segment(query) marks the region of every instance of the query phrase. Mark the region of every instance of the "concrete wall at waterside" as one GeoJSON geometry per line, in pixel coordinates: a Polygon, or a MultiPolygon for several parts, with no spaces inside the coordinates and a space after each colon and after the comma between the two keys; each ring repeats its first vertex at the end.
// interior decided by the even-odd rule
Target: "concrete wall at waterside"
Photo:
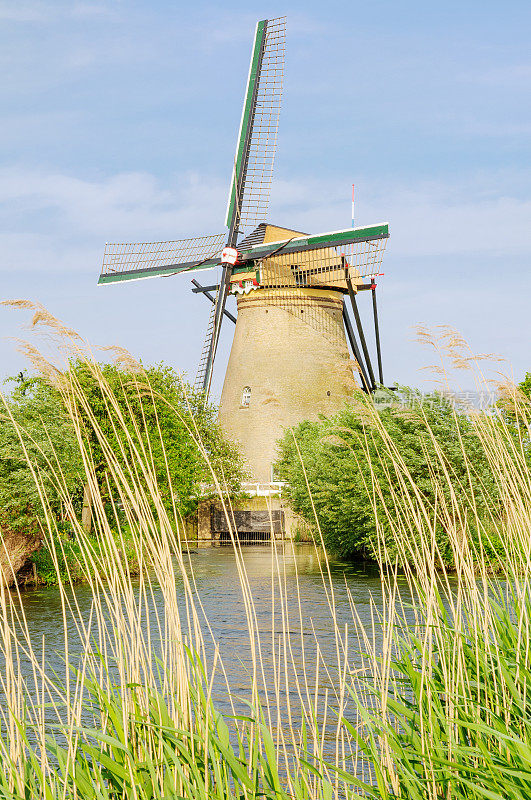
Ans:
{"type": "Polygon", "coordinates": [[[237,534],[239,538],[250,539],[258,538],[263,540],[296,538],[305,541],[313,541],[313,529],[302,518],[295,514],[286,501],[279,496],[263,497],[257,496],[240,500],[226,506],[228,521],[221,501],[210,499],[202,501],[199,505],[197,519],[197,540],[203,542],[230,540],[229,526],[233,535],[237,534]]]}

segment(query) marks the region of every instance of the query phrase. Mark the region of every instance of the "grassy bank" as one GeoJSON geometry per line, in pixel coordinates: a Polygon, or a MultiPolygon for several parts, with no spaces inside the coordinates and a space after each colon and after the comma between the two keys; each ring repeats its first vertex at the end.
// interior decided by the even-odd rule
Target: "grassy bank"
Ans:
{"type": "MultiPolygon", "coordinates": [[[[1,708],[0,723],[0,796],[12,798],[302,798],[365,796],[384,798],[522,798],[531,796],[529,713],[530,658],[528,581],[531,563],[531,488],[527,457],[530,415],[524,398],[507,386],[505,415],[473,419],[477,438],[502,498],[502,513],[484,519],[471,492],[457,484],[442,452],[433,448],[433,503],[417,487],[414,474],[371,408],[368,428],[380,437],[379,459],[390,465],[385,473],[374,467],[366,484],[366,502],[377,532],[375,555],[380,564],[382,600],[374,601],[371,628],[361,624],[353,598],[349,626],[338,625],[338,609],[325,561],[321,578],[329,613],[334,655],[324,659],[318,648],[313,670],[303,670],[292,653],[293,635],[308,643],[312,634],[308,614],[299,597],[296,615],[289,611],[287,582],[274,546],[271,553],[272,597],[271,601],[273,681],[268,678],[256,608],[237,539],[233,543],[247,625],[249,674],[245,714],[225,678],[226,695],[235,712],[221,717],[212,698],[214,682],[226,673],[215,641],[205,636],[200,587],[196,586],[178,507],[164,496],[142,426],[125,420],[118,439],[94,416],[93,431],[105,460],[106,489],[102,492],[78,407],[90,413],[82,385],[33,354],[43,373],[55,381],[73,428],[93,500],[93,533],[87,537],[57,459],[50,459],[46,480],[54,480],[75,545],[75,572],[85,580],[92,593],[91,613],[83,616],[68,585],[60,583],[65,661],[62,674],[49,674],[45,643],[31,639],[18,590],[0,589],[1,708]],[[453,560],[454,574],[439,570],[445,559],[437,535],[443,525],[453,560]],[[133,548],[139,575],[134,579],[124,564],[123,548],[133,548]],[[499,557],[495,576],[487,543],[495,536],[499,557]],[[31,665],[32,680],[24,684],[18,671],[21,660],[31,665]],[[516,436],[504,431],[517,418],[516,436]],[[298,698],[287,709],[285,697],[298,698]]],[[[28,462],[41,504],[44,536],[55,570],[64,569],[63,542],[42,474],[28,451],[28,462]]],[[[224,503],[228,494],[193,421],[189,433],[224,503]]],[[[93,361],[86,359],[113,414],[123,415],[113,389],[93,361]]],[[[137,375],[140,403],[151,413],[154,391],[137,375]]],[[[72,348],[72,339],[51,322],[51,330],[72,348]]],[[[319,537],[319,513],[313,523],[319,537]]]]}

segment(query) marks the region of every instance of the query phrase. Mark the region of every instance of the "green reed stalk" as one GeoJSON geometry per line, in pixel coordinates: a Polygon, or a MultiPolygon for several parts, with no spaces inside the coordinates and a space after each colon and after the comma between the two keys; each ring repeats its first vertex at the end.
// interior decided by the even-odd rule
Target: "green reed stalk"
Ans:
{"type": "MultiPolygon", "coordinates": [[[[496,408],[487,414],[469,414],[504,502],[503,513],[486,519],[478,513],[471,489],[464,504],[452,490],[454,480],[440,452],[431,472],[438,500],[436,507],[427,507],[399,454],[381,426],[378,431],[386,446],[383,456],[390,465],[389,487],[396,486],[389,515],[394,521],[394,540],[413,601],[412,609],[402,606],[395,594],[396,572],[382,564],[382,573],[388,599],[384,606],[384,626],[389,632],[387,649],[372,653],[372,671],[366,685],[373,697],[373,706],[357,701],[364,723],[363,732],[351,731],[374,766],[374,780],[358,787],[371,798],[522,798],[531,796],[529,705],[530,667],[530,616],[529,581],[531,536],[531,501],[529,459],[530,403],[508,384],[504,385],[505,409],[496,408]],[[445,526],[454,556],[455,574],[444,573],[435,535],[437,523],[445,526]],[[495,541],[500,558],[493,563],[489,545],[495,541]]],[[[451,357],[465,345],[460,341],[445,348],[451,357]]],[[[382,561],[389,563],[383,531],[380,540],[382,561]]],[[[373,496],[383,497],[382,489],[374,477],[373,496]]],[[[470,475],[474,470],[474,463],[467,464],[470,475]]],[[[375,412],[372,425],[380,425],[375,412]]]]}
{"type": "MultiPolygon", "coordinates": [[[[91,615],[85,619],[68,584],[59,584],[63,620],[65,661],[63,675],[48,675],[45,644],[32,641],[17,592],[1,591],[0,646],[7,670],[0,680],[6,698],[0,734],[0,795],[15,797],[79,798],[88,797],[287,797],[316,798],[329,796],[343,784],[322,760],[324,725],[320,712],[318,677],[313,688],[300,673],[291,648],[286,581],[273,548],[272,570],[276,594],[274,620],[281,622],[273,643],[275,669],[273,686],[268,685],[254,603],[238,540],[232,533],[248,627],[251,662],[248,715],[222,719],[210,697],[216,671],[225,669],[217,655],[209,666],[201,625],[202,609],[190,565],[183,552],[187,545],[183,525],[174,509],[170,515],[158,485],[150,444],[156,436],[164,447],[161,427],[148,431],[123,410],[133,387],[139,404],[152,412],[155,399],[141,367],[129,358],[124,376],[124,397],[117,398],[86,345],[45,311],[37,308],[37,322],[71,357],[84,359],[98,388],[111,424],[112,440],[105,433],[74,373],[56,369],[35,347],[24,345],[31,362],[58,388],[76,434],[93,503],[94,535],[88,536],[75,513],[58,460],[49,459],[47,466],[70,523],[77,559],[71,581],[81,576],[92,593],[91,615]],[[113,509],[112,516],[104,506],[84,428],[89,423],[105,458],[106,489],[113,509]],[[302,729],[283,719],[279,698],[295,688],[299,698],[302,729]],[[32,664],[34,687],[30,689],[17,678],[17,660],[23,656],[32,664]],[[74,629],[81,644],[74,645],[69,632],[74,629]],[[163,643],[159,655],[155,658],[154,641],[163,643]],[[126,552],[136,565],[133,576],[126,552]]],[[[48,505],[42,478],[26,453],[46,516],[43,534],[58,576],[65,563],[64,542],[48,505]]],[[[230,520],[230,508],[222,482],[212,470],[212,477],[230,520]]],[[[185,420],[200,452],[208,459],[192,417],[185,420]]],[[[22,447],[27,436],[11,418],[22,447]]],[[[334,672],[348,673],[344,654],[334,672]]]]}
{"type": "MultiPolygon", "coordinates": [[[[44,310],[35,306],[35,323],[69,355],[86,360],[116,434],[108,439],[75,376],[53,366],[36,348],[24,345],[31,362],[58,387],[75,431],[93,501],[95,536],[88,537],[76,515],[57,459],[48,463],[76,542],[78,559],[72,579],[82,576],[93,595],[91,614],[85,619],[69,586],[60,584],[65,654],[64,674],[48,675],[45,643],[32,641],[17,591],[0,590],[0,654],[6,665],[0,676],[0,798],[89,798],[322,798],[358,796],[385,798],[529,798],[530,620],[531,482],[529,476],[529,404],[508,386],[505,391],[509,411],[470,415],[504,503],[503,515],[480,516],[472,489],[474,463],[467,463],[469,491],[462,491],[425,421],[436,454],[431,474],[436,502],[428,506],[374,409],[365,407],[367,443],[377,430],[386,487],[379,484],[375,468],[365,489],[378,525],[377,506],[387,501],[398,560],[390,561],[385,530],[378,528],[383,604],[372,603],[370,628],[365,628],[351,596],[351,622],[341,629],[328,562],[321,571],[335,644],[333,657],[317,651],[313,671],[293,655],[295,630],[303,651],[308,625],[298,585],[295,616],[290,609],[287,581],[277,544],[272,544],[272,684],[268,677],[253,596],[238,537],[231,531],[247,622],[250,663],[248,713],[240,716],[226,675],[227,695],[235,713],[223,720],[211,698],[215,677],[225,669],[217,651],[209,664],[203,631],[204,613],[190,562],[182,552],[188,546],[181,518],[163,502],[150,447],[153,435],[165,446],[159,425],[153,432],[123,413],[124,399],[115,395],[86,345],[44,310]],[[79,409],[95,433],[106,462],[107,494],[113,507],[112,525],[100,492],[79,409]],[[446,574],[435,534],[440,524],[447,530],[456,570],[446,574]],[[24,686],[18,667],[23,658],[31,664],[34,687],[24,686]],[[297,696],[297,705],[282,712],[283,697],[297,696]],[[358,668],[350,662],[351,641],[358,645],[358,668]],[[491,542],[504,556],[493,565],[491,542]],[[325,745],[333,745],[334,757],[327,756],[325,745]],[[131,573],[128,557],[134,559],[136,576],[131,573]],[[163,643],[156,659],[155,641],[163,643]]],[[[58,575],[65,561],[64,544],[47,501],[43,480],[27,454],[47,522],[43,532],[58,575]]],[[[154,396],[140,366],[121,350],[128,393],[133,385],[139,404],[152,411],[154,396]]],[[[462,342],[445,333],[446,356],[470,365],[462,342]]],[[[211,472],[229,522],[233,515],[222,478],[211,472]]],[[[209,460],[192,417],[185,419],[199,452],[209,460]]]]}

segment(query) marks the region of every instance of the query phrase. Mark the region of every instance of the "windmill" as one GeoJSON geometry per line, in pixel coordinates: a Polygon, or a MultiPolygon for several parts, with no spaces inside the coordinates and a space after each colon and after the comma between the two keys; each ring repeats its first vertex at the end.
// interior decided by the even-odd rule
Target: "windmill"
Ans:
{"type": "Polygon", "coordinates": [[[383,379],[375,288],[389,231],[387,223],[311,235],[266,222],[282,96],[285,44],[285,17],[257,22],[230,187],[226,219],[226,233],[167,242],[106,244],[99,285],[190,272],[194,292],[205,294],[212,306],[195,384],[208,398],[222,323],[226,316],[236,327],[220,404],[220,420],[227,433],[241,443],[255,481],[270,481],[275,444],[283,427],[319,413],[335,412],[352,394],[358,375],[363,391],[372,392],[383,379]],[[371,289],[378,368],[378,381],[375,376],[357,303],[358,292],[371,289]],[[219,277],[213,285],[203,286],[195,279],[197,273],[218,268],[219,277]],[[238,314],[235,318],[226,308],[228,295],[236,295],[238,314]],[[350,300],[357,336],[347,308],[346,297],[350,300]],[[347,337],[354,357],[354,371],[347,344],[347,337]]]}

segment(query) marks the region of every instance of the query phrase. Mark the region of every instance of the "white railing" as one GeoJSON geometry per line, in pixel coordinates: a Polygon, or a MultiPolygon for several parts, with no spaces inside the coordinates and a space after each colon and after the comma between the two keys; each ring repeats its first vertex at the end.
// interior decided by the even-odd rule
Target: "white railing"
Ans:
{"type": "MultiPolygon", "coordinates": [[[[280,481],[265,483],[253,482],[243,482],[240,487],[245,494],[252,496],[268,497],[269,496],[280,496],[285,483],[280,481]]],[[[200,485],[200,495],[207,496],[216,493],[216,487],[212,484],[204,483],[200,485]]]]}
{"type": "Polygon", "coordinates": [[[263,483],[258,483],[246,482],[242,483],[242,491],[252,496],[269,496],[280,495],[282,491],[282,488],[286,483],[278,481],[277,482],[263,483]]]}

